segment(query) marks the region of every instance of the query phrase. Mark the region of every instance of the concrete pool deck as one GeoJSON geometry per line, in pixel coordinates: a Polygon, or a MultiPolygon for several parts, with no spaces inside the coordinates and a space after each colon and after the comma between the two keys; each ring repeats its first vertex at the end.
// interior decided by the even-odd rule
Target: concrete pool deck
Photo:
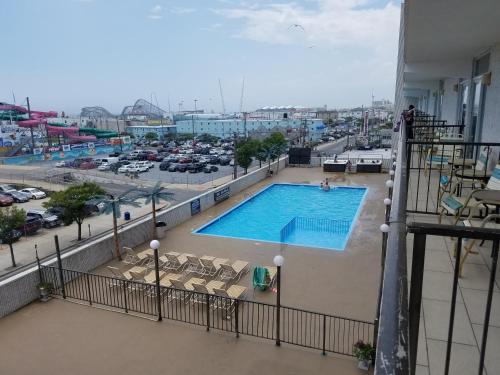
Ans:
{"type": "MultiPolygon", "coordinates": [[[[235,260],[240,259],[250,262],[251,266],[260,265],[272,265],[272,260],[275,255],[282,254],[286,260],[282,270],[282,304],[334,315],[369,321],[374,321],[380,273],[381,235],[379,228],[384,219],[384,210],[383,199],[388,193],[384,183],[387,178],[387,174],[359,174],[325,173],[319,168],[287,168],[274,177],[265,180],[205,211],[195,216],[190,220],[168,231],[166,237],[161,240],[160,254],[169,251],[191,253],[198,256],[209,255],[235,260]],[[192,231],[200,227],[271,183],[289,182],[293,183],[318,184],[327,176],[333,185],[364,186],[369,188],[348,242],[344,251],[339,251],[307,247],[193,234],[192,231]]],[[[237,283],[250,289],[248,299],[275,304],[275,293],[253,291],[250,271],[237,283]]],[[[117,266],[123,270],[130,268],[116,260],[107,265],[117,266]]],[[[106,267],[102,267],[95,272],[111,276],[106,267]]],[[[139,251],[149,248],[149,244],[145,243],[134,250],[139,251]]]]}

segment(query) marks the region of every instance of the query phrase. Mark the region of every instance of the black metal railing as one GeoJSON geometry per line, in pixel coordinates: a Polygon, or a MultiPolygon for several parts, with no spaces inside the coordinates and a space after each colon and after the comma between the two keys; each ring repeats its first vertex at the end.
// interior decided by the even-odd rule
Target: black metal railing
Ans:
{"type": "Polygon", "coordinates": [[[444,361],[444,374],[448,375],[450,371],[451,351],[453,343],[454,324],[460,266],[462,255],[462,244],[464,239],[488,240],[492,241],[491,264],[483,327],[478,370],[479,375],[483,375],[487,343],[488,331],[489,327],[493,292],[495,285],[496,271],[498,259],[500,236],[500,230],[496,229],[443,225],[424,223],[409,223],[407,232],[414,233],[409,305],[409,343],[410,373],[415,374],[418,343],[423,281],[425,272],[424,267],[426,251],[426,242],[427,236],[446,236],[456,239],[455,258],[452,289],[450,293],[451,297],[446,355],[444,361]]]}
{"type": "Polygon", "coordinates": [[[440,202],[444,195],[451,193],[457,195],[467,195],[471,190],[486,184],[491,174],[491,166],[497,162],[493,158],[493,149],[500,147],[500,143],[482,142],[438,141],[407,140],[408,163],[406,165],[410,188],[409,193],[408,212],[431,214],[440,214],[440,202]]]}
{"type": "Polygon", "coordinates": [[[270,340],[279,340],[284,343],[319,350],[324,354],[328,352],[353,356],[353,345],[360,340],[371,344],[374,340],[374,323],[316,312],[280,305],[279,336],[277,338],[277,306],[270,304],[248,300],[230,298],[221,296],[133,281],[50,266],[40,266],[40,276],[43,282],[51,283],[53,295],[95,306],[109,308],[157,320],[167,319],[218,330],[270,340]]]}

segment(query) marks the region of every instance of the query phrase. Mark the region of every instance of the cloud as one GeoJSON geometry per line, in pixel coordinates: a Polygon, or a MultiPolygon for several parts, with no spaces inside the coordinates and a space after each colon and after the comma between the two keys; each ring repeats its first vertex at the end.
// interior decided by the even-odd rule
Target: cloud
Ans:
{"type": "Polygon", "coordinates": [[[160,5],[154,5],[150,10],[148,17],[149,18],[153,20],[158,20],[163,18],[163,13],[162,15],[163,9],[164,8],[160,5]]]}
{"type": "Polygon", "coordinates": [[[181,14],[187,14],[191,13],[196,12],[196,9],[192,8],[176,7],[174,7],[170,9],[170,11],[171,13],[180,15],[181,14]]]}
{"type": "Polygon", "coordinates": [[[221,23],[214,23],[210,25],[205,27],[201,27],[200,30],[205,31],[214,31],[221,28],[224,25],[221,23]]]}
{"type": "Polygon", "coordinates": [[[383,7],[375,7],[372,0],[312,0],[307,3],[307,7],[292,3],[280,3],[264,4],[256,2],[247,3],[243,5],[214,10],[214,12],[228,19],[244,21],[235,37],[271,44],[310,46],[314,44],[320,48],[365,47],[375,50],[378,54],[395,53],[399,28],[399,19],[400,7],[393,2],[389,2],[383,7]],[[299,27],[289,27],[293,25],[301,25],[303,29],[299,27]]]}

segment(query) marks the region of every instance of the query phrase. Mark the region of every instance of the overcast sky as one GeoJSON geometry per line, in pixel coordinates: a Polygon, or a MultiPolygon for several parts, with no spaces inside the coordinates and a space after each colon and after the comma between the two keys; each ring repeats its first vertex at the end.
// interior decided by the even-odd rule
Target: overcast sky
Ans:
{"type": "Polygon", "coordinates": [[[33,109],[54,110],[78,113],[83,106],[101,105],[116,114],[139,98],[150,99],[164,109],[178,110],[182,101],[182,109],[192,109],[197,98],[197,107],[218,112],[222,110],[218,80],[221,79],[226,111],[239,111],[243,76],[244,80],[243,110],[249,111],[264,106],[278,105],[327,106],[333,108],[370,104],[372,91],[376,99],[386,98],[393,101],[395,82],[400,6],[397,2],[382,0],[300,0],[292,2],[274,0],[1,0],[0,46],[1,50],[0,101],[13,102],[13,92],[19,105],[29,96],[33,109]]]}

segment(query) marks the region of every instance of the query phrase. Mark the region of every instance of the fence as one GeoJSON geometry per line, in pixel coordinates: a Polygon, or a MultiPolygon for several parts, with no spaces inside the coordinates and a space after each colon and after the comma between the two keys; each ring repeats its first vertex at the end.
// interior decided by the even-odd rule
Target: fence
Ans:
{"type": "Polygon", "coordinates": [[[359,339],[372,344],[374,338],[372,322],[350,319],[281,305],[279,311],[276,305],[247,300],[237,299],[150,284],[49,266],[39,266],[39,276],[42,281],[52,285],[52,295],[81,302],[94,306],[111,308],[120,311],[158,320],[167,319],[204,327],[208,330],[213,329],[233,333],[237,336],[246,335],[319,350],[324,354],[330,352],[349,356],[353,356],[353,346],[359,339]]]}
{"type": "Polygon", "coordinates": [[[286,243],[290,236],[291,236],[298,231],[311,231],[332,234],[348,233],[350,228],[350,221],[346,220],[334,220],[318,218],[295,217],[285,225],[280,231],[280,242],[286,243]]]}

